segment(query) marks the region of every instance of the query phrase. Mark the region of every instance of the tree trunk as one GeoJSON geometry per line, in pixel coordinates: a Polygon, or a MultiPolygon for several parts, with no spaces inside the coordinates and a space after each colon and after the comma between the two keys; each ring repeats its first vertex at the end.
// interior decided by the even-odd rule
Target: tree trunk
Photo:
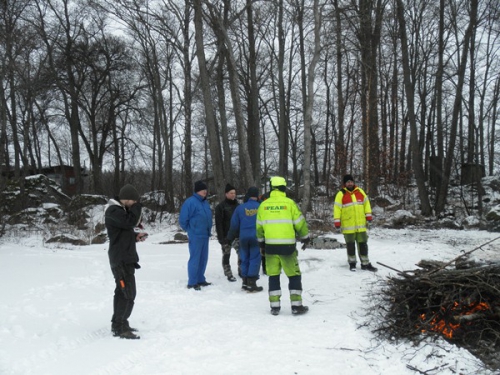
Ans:
{"type": "Polygon", "coordinates": [[[417,125],[415,113],[414,90],[411,80],[411,76],[406,28],[406,22],[404,16],[404,5],[402,0],[397,0],[397,15],[399,22],[399,26],[401,42],[401,49],[403,64],[404,78],[404,82],[406,94],[411,135],[412,142],[411,140],[412,163],[418,188],[418,192],[421,204],[421,208],[423,216],[430,216],[432,211],[425,183],[425,177],[422,160],[422,154],[419,149],[418,144],[417,125]]]}
{"type": "Polygon", "coordinates": [[[448,188],[450,180],[451,172],[454,156],[460,112],[461,112],[462,94],[465,78],[465,74],[467,63],[469,46],[473,31],[476,27],[478,4],[478,0],[471,0],[470,15],[470,21],[468,26],[464,35],[463,48],[460,64],[458,68],[458,79],[452,115],[451,126],[449,140],[449,144],[446,155],[442,177],[442,182],[437,195],[436,212],[438,215],[444,211],[448,192],[448,188]]]}
{"type": "Polygon", "coordinates": [[[257,58],[255,42],[255,38],[253,16],[253,0],[246,0],[248,24],[249,62],[249,77],[250,81],[248,97],[248,123],[247,138],[250,160],[253,169],[252,173],[254,179],[253,184],[260,188],[261,176],[261,158],[260,153],[261,149],[260,144],[260,128],[259,124],[260,120],[258,100],[259,96],[259,91],[257,77],[257,58]]]}
{"type": "Polygon", "coordinates": [[[279,149],[279,157],[278,174],[286,178],[288,174],[288,130],[286,118],[286,97],[284,81],[284,70],[285,72],[284,60],[286,47],[285,42],[285,38],[283,26],[284,7],[283,0],[279,0],[278,5],[278,64],[278,78],[279,112],[279,130],[278,134],[279,140],[278,139],[279,149]]]}
{"type": "Polygon", "coordinates": [[[310,192],[311,182],[310,176],[311,172],[311,140],[312,118],[312,112],[314,104],[314,82],[316,77],[315,70],[320,57],[321,47],[321,42],[320,37],[322,18],[321,11],[318,0],[314,0],[313,10],[314,16],[314,53],[308,69],[307,82],[307,97],[305,110],[304,127],[304,165],[303,169],[304,183],[304,187],[302,199],[302,212],[305,213],[309,211],[310,206],[311,190],[310,192]]]}
{"type": "Polygon", "coordinates": [[[206,63],[204,48],[203,23],[202,17],[202,7],[201,0],[193,0],[195,33],[196,53],[200,71],[200,76],[201,88],[203,96],[207,134],[208,146],[209,146],[214,180],[213,190],[218,192],[223,190],[223,181],[224,183],[222,162],[220,159],[221,152],[217,135],[217,126],[211,92],[209,75],[206,63]]]}
{"type": "Polygon", "coordinates": [[[193,189],[192,162],[192,142],[191,138],[192,122],[192,104],[191,71],[190,46],[190,24],[191,2],[190,0],[186,0],[184,5],[183,34],[182,57],[183,55],[184,89],[184,99],[185,103],[184,108],[184,161],[183,165],[184,171],[184,185],[185,193],[181,195],[184,197],[188,195],[193,189]]]}

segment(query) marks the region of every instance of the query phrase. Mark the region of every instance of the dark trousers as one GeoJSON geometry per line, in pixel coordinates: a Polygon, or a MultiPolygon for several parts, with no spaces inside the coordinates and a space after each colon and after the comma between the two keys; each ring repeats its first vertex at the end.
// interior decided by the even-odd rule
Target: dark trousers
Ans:
{"type": "Polygon", "coordinates": [[[135,269],[135,264],[126,264],[111,268],[115,280],[116,288],[115,286],[113,305],[112,328],[115,330],[122,330],[123,328],[128,326],[128,319],[132,312],[137,291],[136,292],[135,269]]]}

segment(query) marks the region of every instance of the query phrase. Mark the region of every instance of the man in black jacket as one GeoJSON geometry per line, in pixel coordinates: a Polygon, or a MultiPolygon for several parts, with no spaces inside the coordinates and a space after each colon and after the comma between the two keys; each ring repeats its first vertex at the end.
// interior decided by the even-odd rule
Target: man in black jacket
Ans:
{"type": "Polygon", "coordinates": [[[236,247],[238,242],[235,240],[232,245],[226,238],[230,228],[230,224],[233,213],[239,203],[236,199],[236,189],[232,185],[228,183],[225,188],[225,199],[218,204],[215,209],[215,222],[218,241],[221,245],[223,255],[222,256],[222,264],[224,273],[228,280],[233,282],[237,279],[233,276],[230,264],[231,247],[235,247],[236,253],[239,250],[236,247]]]}
{"type": "Polygon", "coordinates": [[[136,295],[135,269],[141,268],[138,263],[139,259],[136,249],[136,242],[144,241],[148,235],[143,232],[139,233],[135,232],[135,228],[141,226],[141,218],[142,206],[139,202],[139,195],[136,189],[128,183],[119,191],[119,197],[109,200],[105,210],[105,223],[109,239],[109,248],[108,253],[111,269],[115,280],[116,286],[114,294],[112,324],[111,330],[114,336],[127,339],[139,339],[140,337],[134,333],[136,329],[130,327],[128,320],[132,312],[136,295]]]}

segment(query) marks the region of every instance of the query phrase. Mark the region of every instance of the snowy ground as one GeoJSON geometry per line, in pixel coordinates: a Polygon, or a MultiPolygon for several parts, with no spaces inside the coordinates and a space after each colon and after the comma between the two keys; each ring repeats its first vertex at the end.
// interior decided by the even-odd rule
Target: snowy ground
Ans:
{"type": "MultiPolygon", "coordinates": [[[[5,238],[0,246],[0,282],[2,286],[0,310],[0,375],[86,375],[229,374],[324,375],[375,374],[393,375],[416,374],[408,365],[428,374],[490,374],[472,354],[443,341],[412,348],[410,344],[381,342],[363,325],[364,299],[377,278],[384,278],[393,271],[376,264],[377,261],[401,270],[413,270],[420,259],[449,260],[500,235],[496,233],[469,231],[432,231],[372,229],[369,242],[371,261],[380,268],[377,274],[364,271],[348,272],[345,249],[300,251],[299,259],[303,274],[304,300],[311,310],[306,316],[291,316],[286,279],[282,276],[282,313],[278,316],[270,315],[266,292],[247,294],[240,290],[241,282],[230,283],[223,277],[219,245],[215,240],[210,242],[210,257],[206,276],[214,285],[198,291],[186,289],[187,244],[159,244],[171,238],[172,233],[166,232],[150,235],[147,242],[139,244],[142,269],[137,272],[138,295],[130,323],[140,330],[141,340],[125,340],[111,337],[110,322],[114,286],[107,260],[107,244],[84,247],[46,248],[36,238],[25,238],[9,243],[5,238]]],[[[474,253],[477,258],[498,258],[499,240],[474,253]]],[[[267,289],[267,277],[263,275],[259,283],[267,289]]],[[[237,256],[232,255],[234,271],[237,256]]],[[[331,235],[343,242],[340,234],[331,235]]]]}

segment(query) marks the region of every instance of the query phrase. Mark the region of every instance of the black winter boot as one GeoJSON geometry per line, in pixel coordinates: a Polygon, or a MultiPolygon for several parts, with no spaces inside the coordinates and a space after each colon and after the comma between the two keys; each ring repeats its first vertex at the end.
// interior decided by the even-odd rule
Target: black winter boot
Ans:
{"type": "Polygon", "coordinates": [[[373,264],[369,263],[365,265],[361,265],[361,269],[363,270],[367,270],[372,272],[376,272],[379,270],[375,267],[371,265],[373,264]]]}
{"type": "Polygon", "coordinates": [[[247,278],[247,291],[250,292],[259,292],[263,291],[263,287],[259,286],[256,285],[257,278],[247,278]]]}
{"type": "Polygon", "coordinates": [[[247,291],[248,289],[248,280],[245,276],[243,279],[242,277],[242,285],[241,289],[244,291],[247,291]]]}
{"type": "Polygon", "coordinates": [[[115,337],[117,337],[125,339],[140,339],[140,336],[137,335],[131,331],[124,331],[118,334],[114,334],[115,337]]]}
{"type": "Polygon", "coordinates": [[[130,332],[135,332],[139,331],[137,329],[130,326],[128,321],[127,320],[124,324],[124,328],[127,330],[132,331],[130,332]]]}
{"type": "Polygon", "coordinates": [[[300,315],[304,314],[308,312],[308,307],[306,306],[301,305],[299,306],[292,306],[292,314],[295,315],[300,315]]]}
{"type": "Polygon", "coordinates": [[[355,272],[356,270],[356,263],[349,263],[350,271],[351,271],[355,272]]]}
{"type": "Polygon", "coordinates": [[[140,339],[140,336],[136,335],[133,331],[137,331],[129,326],[127,321],[126,323],[120,324],[113,323],[112,326],[111,330],[114,337],[117,337],[127,339],[140,339]]]}

